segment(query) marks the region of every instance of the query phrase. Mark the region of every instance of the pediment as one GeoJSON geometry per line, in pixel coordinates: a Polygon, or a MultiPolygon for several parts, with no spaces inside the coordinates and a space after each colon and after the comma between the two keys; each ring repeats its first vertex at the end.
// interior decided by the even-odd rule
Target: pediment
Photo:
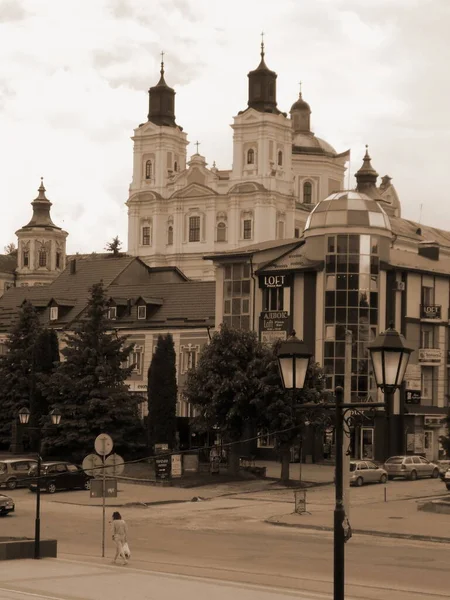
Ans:
{"type": "Polygon", "coordinates": [[[232,187],[229,192],[230,194],[243,193],[253,193],[257,191],[267,191],[265,187],[259,183],[250,181],[251,182],[245,182],[239,183],[232,187]]]}
{"type": "Polygon", "coordinates": [[[159,193],[150,191],[139,191],[131,196],[128,200],[128,202],[149,202],[158,201],[162,199],[162,197],[159,193]]]}
{"type": "Polygon", "coordinates": [[[198,183],[192,183],[181,189],[176,191],[171,197],[205,197],[213,195],[218,195],[216,191],[209,187],[198,183]]]}

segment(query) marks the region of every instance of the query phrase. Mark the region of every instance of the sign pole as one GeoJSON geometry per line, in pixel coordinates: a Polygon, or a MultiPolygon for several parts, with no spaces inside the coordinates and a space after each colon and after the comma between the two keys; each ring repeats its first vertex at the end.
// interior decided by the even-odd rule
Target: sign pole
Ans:
{"type": "Polygon", "coordinates": [[[105,503],[106,489],[105,485],[106,481],[105,456],[106,448],[105,449],[106,442],[105,438],[102,440],[103,446],[103,455],[102,459],[103,463],[102,478],[102,511],[103,515],[102,524],[102,558],[106,557],[105,556],[105,524],[106,514],[105,507],[106,509],[105,503]]]}

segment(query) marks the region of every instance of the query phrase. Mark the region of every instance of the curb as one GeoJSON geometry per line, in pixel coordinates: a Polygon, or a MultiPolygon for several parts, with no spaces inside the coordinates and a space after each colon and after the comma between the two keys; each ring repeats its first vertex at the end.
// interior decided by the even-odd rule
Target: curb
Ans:
{"type": "MultiPolygon", "coordinates": [[[[352,529],[352,533],[357,534],[379,537],[401,539],[432,542],[450,544],[450,537],[431,536],[416,534],[406,534],[391,532],[386,532],[373,530],[357,529],[352,529]]],[[[331,527],[327,526],[300,524],[289,523],[267,519],[264,522],[275,526],[323,531],[332,532],[335,530],[331,527]]]]}
{"type": "MultiPolygon", "coordinates": [[[[114,504],[108,502],[106,505],[108,508],[131,507],[145,507],[161,505],[177,504],[182,503],[192,502],[192,498],[188,500],[164,500],[145,502],[126,502],[114,504]]],[[[97,507],[102,509],[102,504],[88,504],[55,500],[52,502],[56,503],[70,505],[83,506],[93,508],[97,507]]]]}

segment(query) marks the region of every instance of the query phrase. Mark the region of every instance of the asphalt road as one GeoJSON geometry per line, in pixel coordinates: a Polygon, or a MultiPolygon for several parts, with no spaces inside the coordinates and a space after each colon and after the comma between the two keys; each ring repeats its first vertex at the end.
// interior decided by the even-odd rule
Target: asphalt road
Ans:
{"type": "MultiPolygon", "coordinates": [[[[155,571],[266,586],[312,594],[331,594],[333,545],[332,535],[325,532],[278,528],[264,523],[263,519],[280,510],[280,495],[265,499],[233,496],[201,502],[143,507],[127,507],[122,510],[129,526],[133,554],[130,566],[143,571],[155,571]]],[[[432,600],[449,597],[448,568],[450,557],[450,545],[377,538],[369,536],[354,536],[346,546],[346,577],[348,598],[375,600],[387,597],[391,600],[432,600]]],[[[53,496],[42,495],[42,537],[57,537],[60,555],[69,558],[87,560],[92,564],[106,564],[114,552],[108,531],[107,540],[107,559],[101,559],[101,509],[95,506],[71,504],[86,498],[86,491],[60,493],[53,496]]],[[[0,520],[0,535],[33,536],[35,496],[24,490],[11,491],[17,502],[17,514],[0,520]]],[[[419,482],[392,482],[389,487],[391,494],[408,497],[441,491],[439,482],[423,481],[419,482]]],[[[357,489],[361,501],[378,493],[382,486],[357,489]]],[[[324,498],[330,492],[324,489],[324,498]]]]}

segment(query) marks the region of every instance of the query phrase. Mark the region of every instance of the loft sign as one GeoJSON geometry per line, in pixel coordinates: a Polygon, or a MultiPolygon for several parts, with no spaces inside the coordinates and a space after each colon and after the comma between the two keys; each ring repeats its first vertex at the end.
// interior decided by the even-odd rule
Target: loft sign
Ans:
{"type": "Polygon", "coordinates": [[[421,308],[421,318],[426,319],[441,319],[441,305],[422,305],[421,308]]]}
{"type": "Polygon", "coordinates": [[[260,288],[282,288],[290,285],[290,281],[289,274],[281,273],[268,273],[260,276],[260,288]]]}

